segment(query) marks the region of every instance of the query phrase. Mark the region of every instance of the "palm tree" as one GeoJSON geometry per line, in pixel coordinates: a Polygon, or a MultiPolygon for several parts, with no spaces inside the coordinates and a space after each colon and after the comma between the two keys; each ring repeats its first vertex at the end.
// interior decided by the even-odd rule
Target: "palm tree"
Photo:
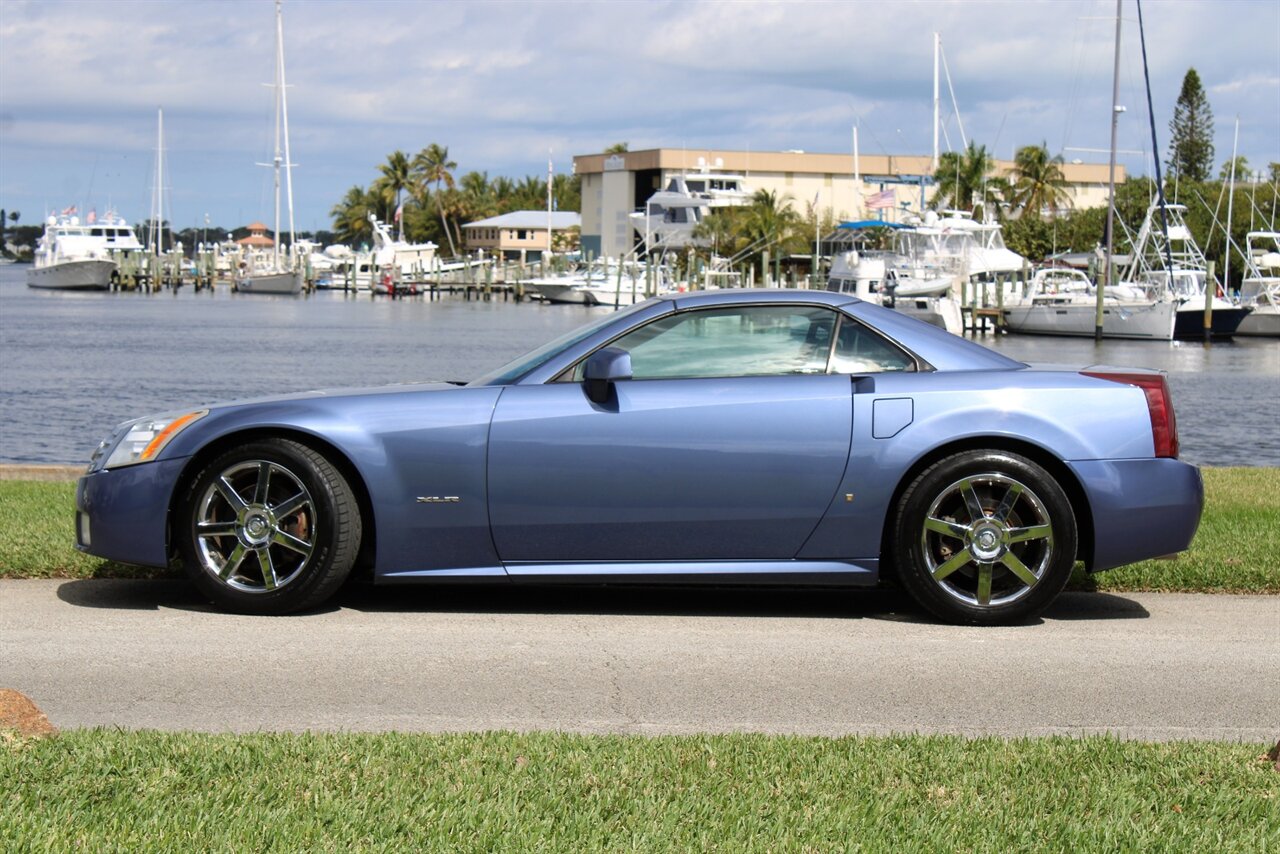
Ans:
{"type": "Polygon", "coordinates": [[[933,208],[951,207],[972,211],[976,198],[980,198],[995,162],[986,148],[971,141],[964,152],[947,152],[940,155],[938,168],[934,175],[936,190],[932,203],[933,208]]]}
{"type": "MultiPolygon", "coordinates": [[[[384,196],[387,201],[394,204],[394,210],[400,211],[401,193],[409,187],[413,180],[412,165],[408,156],[403,151],[397,150],[388,157],[387,162],[379,166],[380,176],[374,184],[374,191],[384,196]]],[[[398,219],[400,237],[404,234],[403,217],[398,219]]]]}
{"type": "MultiPolygon", "coordinates": [[[[767,250],[773,251],[776,258],[780,253],[794,248],[804,240],[801,234],[802,218],[790,205],[790,196],[780,197],[773,190],[756,190],[750,205],[745,210],[740,221],[741,234],[752,255],[758,255],[767,250]]],[[[762,274],[768,273],[762,268],[762,274]]]]}
{"type": "Polygon", "coordinates": [[[580,212],[581,204],[581,176],[558,173],[554,175],[552,190],[556,210],[580,212]]]}
{"type": "Polygon", "coordinates": [[[511,179],[505,176],[497,176],[490,183],[490,190],[495,200],[499,213],[506,213],[515,209],[514,199],[516,191],[516,185],[511,179]]]}
{"type": "MultiPolygon", "coordinates": [[[[413,160],[413,171],[420,183],[434,185],[437,202],[441,201],[440,187],[443,183],[451,191],[455,186],[452,170],[457,169],[457,163],[450,160],[447,147],[432,143],[417,154],[413,160]]],[[[442,225],[453,255],[458,253],[446,219],[445,208],[441,205],[439,209],[442,225]]]]}
{"type": "MultiPolygon", "coordinates": [[[[739,222],[742,218],[740,213],[741,209],[736,207],[715,208],[695,225],[691,235],[697,243],[706,247],[708,257],[713,256],[732,257],[744,246],[742,235],[743,229],[739,222]]],[[[659,245],[654,249],[662,249],[659,245]]]]}
{"type": "Polygon", "coordinates": [[[515,186],[514,200],[519,210],[545,210],[547,190],[546,180],[536,176],[526,176],[515,186]]]}
{"type": "Polygon", "coordinates": [[[463,176],[458,183],[461,194],[461,203],[467,222],[494,216],[497,212],[497,201],[494,196],[490,185],[487,172],[472,171],[463,176]]]}
{"type": "Polygon", "coordinates": [[[338,241],[353,244],[372,237],[372,230],[368,215],[375,210],[379,200],[376,194],[356,185],[351,187],[341,201],[331,209],[330,214],[333,218],[335,236],[338,241]]]}
{"type": "Polygon", "coordinates": [[[1070,207],[1071,201],[1062,167],[1063,159],[1061,155],[1050,157],[1046,143],[1039,146],[1031,145],[1020,148],[1015,155],[1015,164],[1011,174],[1011,202],[1024,212],[1032,212],[1041,218],[1047,209],[1050,218],[1054,217],[1060,208],[1070,207]]]}

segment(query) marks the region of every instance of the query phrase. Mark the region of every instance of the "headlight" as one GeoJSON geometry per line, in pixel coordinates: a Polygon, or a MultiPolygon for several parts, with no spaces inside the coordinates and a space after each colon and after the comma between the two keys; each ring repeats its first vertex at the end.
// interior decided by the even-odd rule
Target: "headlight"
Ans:
{"type": "Polygon", "coordinates": [[[192,412],[143,418],[129,424],[109,454],[103,468],[112,468],[150,461],[180,432],[188,426],[207,414],[208,409],[192,412]]]}

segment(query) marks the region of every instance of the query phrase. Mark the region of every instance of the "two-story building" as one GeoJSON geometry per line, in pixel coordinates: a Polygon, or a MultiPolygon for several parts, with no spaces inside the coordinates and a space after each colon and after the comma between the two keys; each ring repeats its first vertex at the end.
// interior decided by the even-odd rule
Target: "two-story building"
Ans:
{"type": "MultiPolygon", "coordinates": [[[[632,214],[645,211],[645,203],[653,193],[666,187],[673,177],[725,173],[743,176],[747,189],[772,191],[803,213],[813,204],[821,215],[842,219],[881,218],[900,221],[906,213],[919,213],[928,206],[934,193],[932,159],[926,155],[860,155],[824,153],[715,151],[660,148],[620,153],[581,155],[574,158],[574,171],[582,180],[581,242],[583,251],[616,258],[633,252],[639,239],[632,214]]],[[[1070,162],[1062,165],[1072,208],[1103,206],[1107,201],[1108,165],[1070,162]]],[[[996,160],[995,173],[1005,177],[1013,170],[1013,161],[996,160]]],[[[1117,182],[1124,182],[1124,169],[1117,166],[1117,182]]]]}
{"type": "Polygon", "coordinates": [[[582,217],[576,212],[516,211],[463,225],[467,251],[483,250],[487,253],[510,259],[522,258],[528,260],[535,260],[541,257],[541,253],[554,245],[557,232],[564,232],[581,227],[582,217]]]}

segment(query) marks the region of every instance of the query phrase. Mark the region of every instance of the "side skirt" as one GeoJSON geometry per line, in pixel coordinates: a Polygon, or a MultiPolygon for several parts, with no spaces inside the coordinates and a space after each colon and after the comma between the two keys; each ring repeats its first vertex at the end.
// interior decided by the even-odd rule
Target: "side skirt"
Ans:
{"type": "Polygon", "coordinates": [[[662,584],[753,585],[859,587],[876,585],[879,579],[879,562],[876,558],[856,561],[736,561],[553,563],[509,563],[504,567],[484,567],[392,572],[380,576],[375,580],[382,583],[453,582],[468,582],[505,579],[519,583],[662,584]]]}

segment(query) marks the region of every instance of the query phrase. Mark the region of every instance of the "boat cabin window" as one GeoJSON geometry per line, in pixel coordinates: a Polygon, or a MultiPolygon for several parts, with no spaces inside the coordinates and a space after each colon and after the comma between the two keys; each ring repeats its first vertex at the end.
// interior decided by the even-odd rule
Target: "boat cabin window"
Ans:
{"type": "Polygon", "coordinates": [[[105,235],[104,229],[100,228],[94,228],[90,230],[90,236],[101,237],[105,235]]]}
{"type": "Polygon", "coordinates": [[[687,181],[687,187],[689,192],[696,193],[706,192],[706,183],[700,180],[696,181],[687,181]]]}

